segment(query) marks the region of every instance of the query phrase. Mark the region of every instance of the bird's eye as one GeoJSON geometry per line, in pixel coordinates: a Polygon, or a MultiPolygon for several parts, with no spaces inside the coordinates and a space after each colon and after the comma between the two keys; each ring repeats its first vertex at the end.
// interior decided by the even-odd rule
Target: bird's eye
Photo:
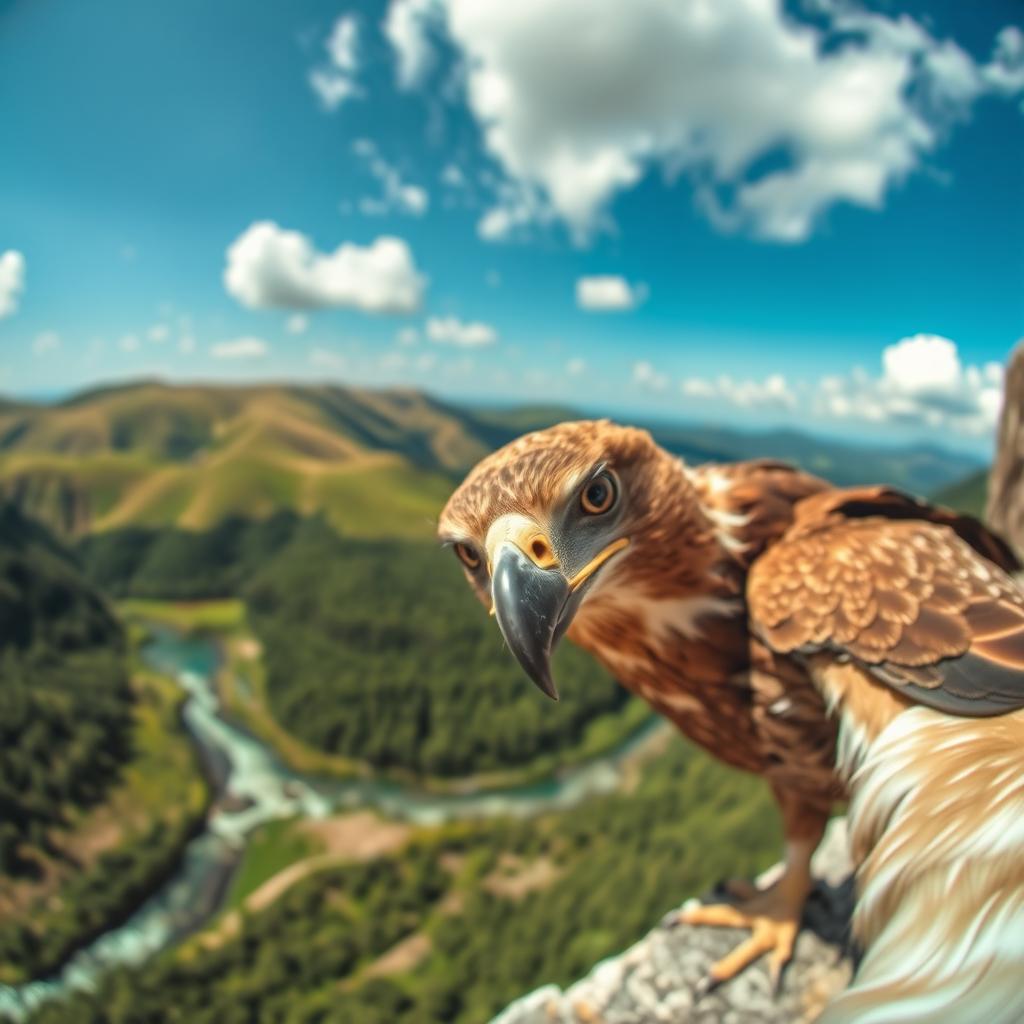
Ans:
{"type": "Polygon", "coordinates": [[[607,512],[614,506],[617,495],[617,488],[614,480],[609,473],[601,473],[588,483],[581,494],[581,506],[584,512],[590,515],[599,515],[607,512]]]}
{"type": "Polygon", "coordinates": [[[481,562],[480,557],[474,549],[467,544],[459,542],[454,545],[454,550],[457,556],[464,565],[473,572],[480,566],[481,562]]]}

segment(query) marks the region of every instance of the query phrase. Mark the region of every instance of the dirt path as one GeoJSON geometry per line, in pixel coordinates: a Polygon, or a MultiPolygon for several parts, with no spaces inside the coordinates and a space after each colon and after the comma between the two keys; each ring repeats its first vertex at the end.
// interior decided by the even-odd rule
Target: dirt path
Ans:
{"type": "MultiPolygon", "coordinates": [[[[369,811],[358,811],[321,820],[305,821],[298,827],[322,843],[323,851],[293,863],[267,879],[243,900],[243,909],[247,912],[257,912],[267,907],[298,882],[321,870],[347,863],[368,861],[398,851],[407,841],[413,830],[411,825],[388,821],[369,811]]],[[[238,933],[243,915],[238,909],[229,912],[213,927],[196,938],[205,949],[215,949],[238,933]]]]}

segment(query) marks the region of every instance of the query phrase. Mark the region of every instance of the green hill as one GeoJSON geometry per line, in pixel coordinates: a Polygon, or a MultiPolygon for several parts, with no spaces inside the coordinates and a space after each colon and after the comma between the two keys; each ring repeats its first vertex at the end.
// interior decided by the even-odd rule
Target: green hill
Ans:
{"type": "Polygon", "coordinates": [[[939,503],[980,518],[984,517],[987,499],[989,470],[984,468],[936,492],[933,499],[939,503]]]}
{"type": "Polygon", "coordinates": [[[336,527],[361,535],[429,535],[435,514],[451,489],[451,477],[486,453],[489,447],[443,407],[414,392],[376,392],[330,387],[176,387],[146,383],[85,393],[58,405],[0,408],[0,492],[68,537],[132,525],[204,529],[235,513],[260,518],[285,507],[305,515],[323,509],[336,527]]]}
{"type": "MultiPolygon", "coordinates": [[[[334,528],[353,537],[429,537],[437,513],[456,482],[480,457],[521,433],[585,414],[567,407],[463,408],[408,389],[379,391],[324,385],[180,386],[144,382],[89,391],[52,406],[0,402],[0,497],[6,497],[68,538],[126,527],[206,529],[234,515],[260,519],[284,508],[304,516],[321,511],[334,528]]],[[[847,445],[791,431],[746,433],[721,427],[648,423],[658,442],[694,463],[768,456],[792,461],[839,484],[884,482],[928,495],[980,468],[972,458],[929,447],[893,448],[847,445]]]]}

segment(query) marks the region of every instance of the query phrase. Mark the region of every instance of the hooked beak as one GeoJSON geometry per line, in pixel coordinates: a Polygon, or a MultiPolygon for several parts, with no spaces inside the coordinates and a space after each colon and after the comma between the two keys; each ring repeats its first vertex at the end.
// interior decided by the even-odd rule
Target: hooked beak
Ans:
{"type": "Polygon", "coordinates": [[[550,659],[570,591],[569,584],[558,569],[542,568],[529,559],[517,546],[506,542],[500,549],[493,568],[492,594],[495,614],[503,636],[511,651],[532,681],[550,698],[557,701],[558,693],[551,675],[550,659]]]}
{"type": "Polygon", "coordinates": [[[551,699],[558,700],[558,692],[551,674],[550,660],[553,650],[571,623],[585,593],[585,584],[604,562],[629,542],[623,539],[610,546],[570,580],[555,566],[539,564],[514,543],[505,541],[499,549],[493,565],[492,582],[493,611],[508,647],[532,681],[551,699]]]}

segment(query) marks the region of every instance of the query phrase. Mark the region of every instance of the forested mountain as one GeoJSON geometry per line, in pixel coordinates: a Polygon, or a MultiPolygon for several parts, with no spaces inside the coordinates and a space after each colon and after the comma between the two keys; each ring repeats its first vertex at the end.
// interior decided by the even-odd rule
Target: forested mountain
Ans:
{"type": "Polygon", "coordinates": [[[297,883],[264,911],[246,917],[238,934],[221,943],[197,943],[140,967],[108,974],[95,993],[81,993],[45,1006],[30,1018],[30,1024],[146,1024],[169,1019],[198,1024],[481,1024],[518,995],[546,982],[569,983],[600,959],[626,947],[687,894],[701,891],[721,876],[751,876],[771,863],[778,850],[778,822],[766,787],[755,777],[732,770],[692,747],[676,742],[645,768],[634,789],[594,798],[582,807],[527,820],[498,819],[481,825],[461,824],[421,834],[401,855],[367,864],[329,867],[297,883]],[[381,955],[404,947],[403,957],[381,955]]]}
{"type": "Polygon", "coordinates": [[[239,596],[246,602],[250,624],[261,642],[267,699],[274,718],[293,735],[319,751],[369,763],[375,767],[436,776],[457,776],[526,766],[578,747],[599,718],[610,718],[605,746],[642,721],[639,705],[623,718],[629,695],[585,653],[567,644],[555,658],[562,700],[555,704],[540,702],[464,582],[453,556],[431,541],[342,538],[323,520],[282,513],[263,521],[230,520],[209,532],[132,530],[103,533],[85,538],[77,549],[89,577],[114,596],[188,599],[239,596]]]}
{"type": "MultiPolygon", "coordinates": [[[[188,386],[145,382],[91,391],[54,405],[0,403],[0,492],[65,536],[132,526],[206,529],[234,516],[260,519],[284,508],[305,515],[320,511],[342,533],[371,537],[426,537],[454,482],[484,454],[521,433],[565,419],[603,413],[562,407],[465,408],[410,390],[377,391],[331,385],[188,386]]],[[[731,460],[767,455],[793,461],[840,484],[883,481],[925,495],[968,475],[979,463],[967,457],[928,447],[898,449],[845,445],[788,430],[756,434],[709,426],[649,425],[658,441],[692,462],[731,460]]]]}
{"type": "Polygon", "coordinates": [[[84,580],[71,556],[44,530],[8,505],[0,508],[0,873],[17,875],[35,870],[37,856],[47,850],[49,830],[61,824],[68,807],[87,805],[101,798],[128,756],[132,700],[124,659],[124,637],[105,600],[84,580]]]}

